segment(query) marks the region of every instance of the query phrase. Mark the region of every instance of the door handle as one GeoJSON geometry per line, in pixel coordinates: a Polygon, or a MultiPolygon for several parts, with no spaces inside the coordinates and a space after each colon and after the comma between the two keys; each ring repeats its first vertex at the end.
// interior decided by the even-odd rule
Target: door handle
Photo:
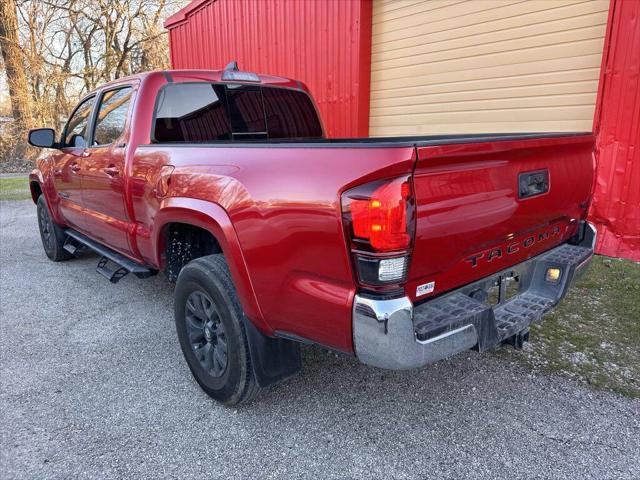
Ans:
{"type": "Polygon", "coordinates": [[[117,167],[113,166],[110,166],[103,169],[103,171],[108,175],[113,177],[119,175],[119,170],[117,167]]]}
{"type": "Polygon", "coordinates": [[[81,169],[80,165],[76,163],[75,163],[70,166],[70,170],[74,173],[76,173],[80,171],[81,169]]]}

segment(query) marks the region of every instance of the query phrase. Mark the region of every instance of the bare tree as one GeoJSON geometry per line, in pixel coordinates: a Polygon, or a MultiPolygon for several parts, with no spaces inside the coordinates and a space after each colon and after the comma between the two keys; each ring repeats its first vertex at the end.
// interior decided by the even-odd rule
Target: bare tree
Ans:
{"type": "Polygon", "coordinates": [[[58,9],[65,12],[66,17],[72,18],[71,27],[80,47],[84,66],[83,80],[87,90],[93,89],[97,84],[147,69],[164,68],[168,65],[168,50],[166,36],[162,23],[168,12],[172,12],[185,4],[185,0],[74,0],[58,5],[58,9]]]}
{"type": "Polygon", "coordinates": [[[13,116],[17,127],[24,129],[31,126],[32,119],[30,99],[28,92],[24,60],[18,40],[18,29],[17,12],[15,0],[1,0],[0,5],[0,44],[10,96],[13,116]]]}
{"type": "Polygon", "coordinates": [[[164,19],[187,4],[189,0],[0,0],[0,31],[6,75],[10,88],[10,96],[18,133],[14,140],[0,137],[0,169],[2,158],[7,156],[7,147],[24,138],[25,129],[35,124],[58,127],[82,95],[105,82],[141,71],[168,68],[169,62],[167,34],[163,27],[164,19]]]}

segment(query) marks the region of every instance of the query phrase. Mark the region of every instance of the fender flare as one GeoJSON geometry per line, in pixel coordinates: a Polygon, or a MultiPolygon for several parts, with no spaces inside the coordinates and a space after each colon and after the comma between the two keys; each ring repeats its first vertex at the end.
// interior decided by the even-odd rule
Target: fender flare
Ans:
{"type": "MultiPolygon", "coordinates": [[[[40,168],[34,168],[29,175],[29,186],[33,201],[37,205],[37,198],[34,198],[34,193],[32,187],[31,188],[32,183],[38,183],[41,191],[44,195],[51,215],[56,223],[60,225],[65,225],[65,221],[60,214],[58,209],[59,201],[50,179],[51,171],[43,173],[40,168]]],[[[45,162],[44,166],[46,170],[47,165],[45,162]]],[[[43,166],[41,163],[39,166],[43,166]]]]}
{"type": "Polygon", "coordinates": [[[28,178],[29,186],[34,203],[37,203],[37,198],[34,197],[34,192],[32,186],[33,183],[37,183],[41,191],[46,195],[44,185],[44,181],[42,173],[39,169],[36,168],[31,171],[28,178]]]}
{"type": "Polygon", "coordinates": [[[180,197],[170,197],[162,200],[154,222],[154,234],[152,240],[153,251],[155,256],[155,264],[161,266],[162,262],[161,253],[163,249],[163,240],[161,236],[165,226],[170,223],[186,223],[203,229],[211,233],[218,242],[226,259],[241,304],[244,312],[253,325],[263,333],[269,336],[273,335],[274,331],[265,320],[257,299],[238,237],[227,212],[219,205],[213,202],[190,198],[180,197]]]}

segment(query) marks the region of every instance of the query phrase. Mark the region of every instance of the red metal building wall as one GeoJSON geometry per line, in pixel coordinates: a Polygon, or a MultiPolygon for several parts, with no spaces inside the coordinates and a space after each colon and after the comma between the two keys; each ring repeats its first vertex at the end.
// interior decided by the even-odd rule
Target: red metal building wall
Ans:
{"type": "Polygon", "coordinates": [[[604,48],[600,83],[593,130],[597,133],[596,159],[598,164],[595,193],[590,215],[598,228],[598,243],[596,249],[598,253],[640,261],[640,0],[612,0],[604,48]]]}
{"type": "Polygon", "coordinates": [[[173,68],[193,68],[222,69],[230,60],[237,60],[241,69],[288,77],[302,81],[308,86],[318,105],[328,135],[332,137],[368,136],[371,30],[371,2],[367,0],[318,1],[314,0],[266,0],[256,1],[212,0],[194,0],[189,6],[168,19],[165,25],[169,31],[171,61],[173,68]]]}

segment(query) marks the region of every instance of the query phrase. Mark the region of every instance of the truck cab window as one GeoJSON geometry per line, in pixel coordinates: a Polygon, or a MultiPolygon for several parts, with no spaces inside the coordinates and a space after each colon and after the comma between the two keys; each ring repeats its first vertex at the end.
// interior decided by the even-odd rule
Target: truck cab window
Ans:
{"type": "Polygon", "coordinates": [[[234,139],[244,140],[266,138],[267,136],[264,108],[261,90],[259,87],[240,85],[227,85],[227,98],[229,114],[234,139]]]}
{"type": "Polygon", "coordinates": [[[172,142],[206,142],[231,139],[231,128],[226,111],[224,87],[207,83],[187,83],[167,85],[159,94],[156,106],[154,132],[153,137],[155,142],[159,143],[172,142]]]}
{"type": "Polygon", "coordinates": [[[154,127],[152,138],[155,143],[179,142],[211,142],[223,140],[245,141],[275,139],[318,139],[323,137],[322,127],[313,103],[309,96],[303,91],[283,88],[241,84],[212,84],[203,82],[195,83],[171,84],[162,89],[157,98],[156,105],[154,127]]]}
{"type": "Polygon", "coordinates": [[[63,140],[63,147],[86,147],[88,142],[88,124],[95,99],[95,95],[82,101],[76,108],[67,123],[63,140]]]}
{"type": "Polygon", "coordinates": [[[281,139],[285,138],[296,139],[305,139],[322,138],[323,132],[313,104],[307,93],[300,91],[277,88],[263,87],[263,94],[268,135],[269,139],[281,139]]]}
{"type": "Polygon", "coordinates": [[[133,88],[129,87],[122,88],[108,91],[104,93],[100,102],[98,113],[95,124],[93,139],[93,146],[106,145],[113,143],[121,136],[124,131],[133,88]]]}

